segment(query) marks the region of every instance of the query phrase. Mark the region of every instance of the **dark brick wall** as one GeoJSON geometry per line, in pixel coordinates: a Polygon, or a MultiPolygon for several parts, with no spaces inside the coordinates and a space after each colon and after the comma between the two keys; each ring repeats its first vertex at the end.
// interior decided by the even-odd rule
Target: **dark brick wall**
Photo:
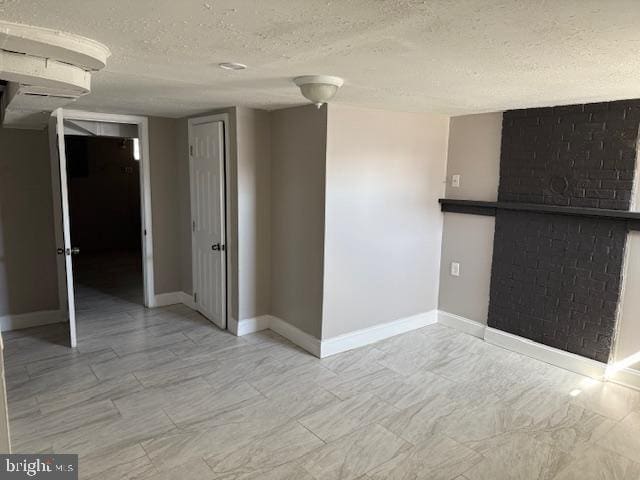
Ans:
{"type": "Polygon", "coordinates": [[[499,211],[496,220],[489,314],[489,326],[525,337],[540,343],[604,362],[608,360],[615,326],[617,305],[621,286],[621,274],[627,230],[624,222],[534,213],[499,211]]]}
{"type": "Polygon", "coordinates": [[[518,202],[628,210],[632,191],[636,158],[636,145],[640,120],[640,100],[624,101],[534,109],[517,110],[505,112],[503,118],[499,200],[507,202],[518,202]]]}
{"type": "MultiPolygon", "coordinates": [[[[488,325],[554,347],[603,362],[609,359],[615,328],[627,231],[625,223],[617,221],[524,212],[497,211],[488,325]]],[[[640,120],[640,100],[625,101],[505,112],[503,119],[499,201],[629,210],[636,165],[636,145],[640,120]]]]}

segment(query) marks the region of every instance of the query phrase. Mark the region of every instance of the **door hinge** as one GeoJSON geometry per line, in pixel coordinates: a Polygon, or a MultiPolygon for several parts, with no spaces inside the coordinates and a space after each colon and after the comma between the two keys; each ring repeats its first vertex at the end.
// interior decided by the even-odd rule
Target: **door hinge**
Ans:
{"type": "Polygon", "coordinates": [[[197,293],[194,293],[193,296],[194,303],[197,303],[197,293]]]}
{"type": "Polygon", "coordinates": [[[195,232],[196,230],[196,223],[194,219],[192,222],[192,231],[195,232]]]}
{"type": "Polygon", "coordinates": [[[193,147],[191,144],[189,148],[190,152],[190,155],[194,156],[193,155],[193,147]]]}

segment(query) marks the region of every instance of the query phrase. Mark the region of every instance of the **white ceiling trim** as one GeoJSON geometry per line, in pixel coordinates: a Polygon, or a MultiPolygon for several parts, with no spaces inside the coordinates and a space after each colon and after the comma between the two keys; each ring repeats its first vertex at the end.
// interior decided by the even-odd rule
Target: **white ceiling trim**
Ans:
{"type": "Polygon", "coordinates": [[[91,39],[63,32],[45,28],[0,21],[0,50],[5,50],[13,52],[19,52],[37,57],[48,58],[80,67],[85,70],[94,71],[100,70],[106,66],[106,62],[111,54],[110,50],[104,45],[91,39]]]}
{"type": "Polygon", "coordinates": [[[0,22],[0,79],[9,82],[2,96],[2,125],[23,128],[41,128],[45,126],[50,112],[65,105],[90,92],[92,72],[103,68],[110,53],[107,47],[87,38],[43,28],[4,22],[0,22]]]}
{"type": "Polygon", "coordinates": [[[49,59],[0,50],[0,79],[11,82],[36,86],[55,91],[59,93],[77,97],[90,92],[91,73],[76,66],[49,59]]]}

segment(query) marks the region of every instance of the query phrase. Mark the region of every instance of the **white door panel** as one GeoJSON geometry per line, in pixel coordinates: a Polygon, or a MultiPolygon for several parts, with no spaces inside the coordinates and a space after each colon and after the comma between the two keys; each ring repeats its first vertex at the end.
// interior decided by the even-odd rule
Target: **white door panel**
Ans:
{"type": "Polygon", "coordinates": [[[199,311],[221,328],[226,328],[226,261],[224,211],[225,207],[224,146],[224,123],[217,121],[192,125],[190,133],[191,153],[192,230],[194,297],[199,311]]]}
{"type": "Polygon", "coordinates": [[[76,331],[76,318],[72,258],[72,253],[76,250],[72,248],[70,229],[70,219],[67,182],[66,157],[64,134],[64,123],[62,109],[58,109],[53,115],[49,125],[51,136],[55,135],[55,143],[52,149],[52,170],[54,219],[60,225],[56,225],[56,237],[58,253],[59,281],[66,283],[66,298],[61,294],[61,310],[65,312],[69,323],[70,343],[71,347],[76,347],[77,342],[76,331]]]}

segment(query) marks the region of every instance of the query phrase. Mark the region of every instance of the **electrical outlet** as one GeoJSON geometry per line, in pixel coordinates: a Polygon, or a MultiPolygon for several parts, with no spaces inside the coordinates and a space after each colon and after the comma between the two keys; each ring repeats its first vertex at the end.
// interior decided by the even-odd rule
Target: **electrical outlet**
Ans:
{"type": "Polygon", "coordinates": [[[452,262],[451,265],[451,275],[456,277],[460,276],[460,263],[456,262],[452,262]]]}
{"type": "Polygon", "coordinates": [[[456,188],[460,187],[461,175],[457,174],[451,176],[451,186],[456,188]]]}

